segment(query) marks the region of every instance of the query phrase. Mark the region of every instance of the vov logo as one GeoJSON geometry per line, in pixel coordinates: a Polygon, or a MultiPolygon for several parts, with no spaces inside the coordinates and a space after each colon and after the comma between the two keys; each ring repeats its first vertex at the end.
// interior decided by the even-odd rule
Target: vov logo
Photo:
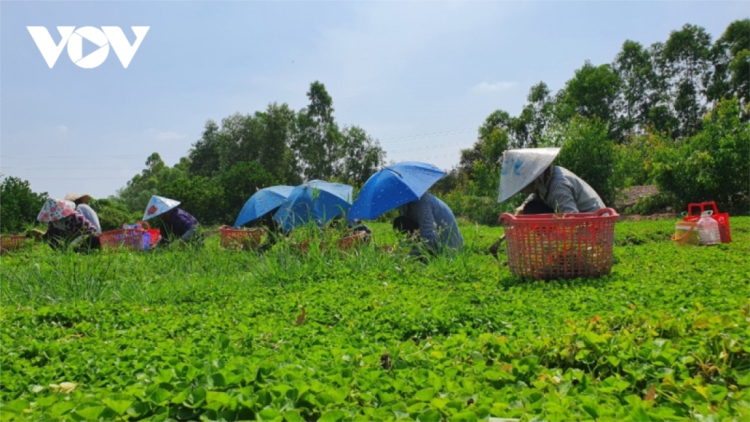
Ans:
{"type": "Polygon", "coordinates": [[[49,67],[53,67],[66,45],[69,57],[79,67],[89,69],[98,67],[105,61],[109,53],[110,44],[125,69],[128,67],[150,27],[146,26],[135,26],[131,28],[136,36],[135,43],[131,46],[120,27],[110,26],[103,26],[100,30],[94,27],[87,26],[76,29],[72,26],[58,26],[57,29],[63,39],[56,45],[47,29],[40,26],[29,26],[27,28],[49,67]],[[83,42],[84,38],[100,48],[84,57],[83,56],[83,42]]]}

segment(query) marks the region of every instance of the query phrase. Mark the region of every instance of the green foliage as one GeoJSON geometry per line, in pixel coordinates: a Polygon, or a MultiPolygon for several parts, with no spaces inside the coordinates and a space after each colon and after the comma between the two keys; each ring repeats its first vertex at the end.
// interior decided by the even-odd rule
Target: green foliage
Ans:
{"type": "MultiPolygon", "coordinates": [[[[210,178],[202,176],[196,176],[191,178],[181,178],[160,188],[160,194],[166,197],[173,198],[177,198],[181,202],[180,207],[188,212],[192,215],[203,225],[232,223],[227,221],[228,217],[225,213],[225,192],[223,187],[216,178],[210,178]]],[[[240,207],[236,212],[239,212],[240,207]]]]}
{"type": "Polygon", "coordinates": [[[613,178],[618,182],[619,187],[626,188],[649,184],[650,180],[646,168],[646,164],[649,154],[646,141],[647,137],[643,136],[629,138],[625,143],[615,146],[615,166],[613,178]]]}
{"type": "Polygon", "coordinates": [[[0,233],[9,233],[21,231],[26,225],[35,224],[37,216],[48,196],[46,192],[42,193],[36,193],[31,190],[29,182],[16,177],[4,177],[0,183],[0,233]]]}
{"type": "Polygon", "coordinates": [[[746,212],[750,205],[747,188],[750,177],[750,124],[741,122],[739,103],[736,98],[719,102],[716,108],[705,117],[703,124],[703,130],[693,137],[683,139],[681,143],[671,144],[667,141],[662,141],[660,148],[656,149],[652,169],[655,180],[660,190],[675,196],[681,209],[691,202],[716,201],[720,208],[746,212]]]}
{"type": "Polygon", "coordinates": [[[96,212],[100,222],[102,231],[108,231],[122,228],[123,223],[131,224],[142,219],[143,215],[143,210],[135,211],[130,211],[124,202],[115,198],[109,198],[107,199],[92,199],[89,204],[96,212]]]}
{"type": "Polygon", "coordinates": [[[591,186],[599,195],[606,205],[612,206],[622,181],[615,178],[616,150],[613,142],[609,141],[607,123],[597,118],[591,118],[575,117],[570,123],[564,136],[565,142],[562,146],[560,154],[557,160],[557,164],[571,171],[591,186]]]}
{"type": "MultiPolygon", "coordinates": [[[[748,218],[732,218],[734,243],[710,248],[675,248],[668,237],[674,232],[674,220],[618,223],[613,272],[603,278],[526,283],[510,275],[502,253],[500,263],[481,253],[502,233],[502,229],[461,225],[468,251],[451,257],[437,257],[425,265],[399,254],[389,255],[370,245],[356,255],[314,249],[302,256],[283,241],[266,254],[220,251],[216,237],[201,249],[87,255],[53,254],[42,244],[28,252],[4,256],[0,272],[0,319],[3,420],[221,420],[488,420],[492,418],[518,418],[522,420],[746,420],[750,414],[750,348],[746,329],[750,308],[745,289],[750,276],[748,218]]],[[[388,225],[374,225],[373,243],[394,244],[395,236],[388,225]]]]}
{"type": "Polygon", "coordinates": [[[638,198],[635,205],[624,211],[628,214],[649,215],[670,208],[675,209],[675,200],[671,195],[663,193],[656,194],[638,198]]]}

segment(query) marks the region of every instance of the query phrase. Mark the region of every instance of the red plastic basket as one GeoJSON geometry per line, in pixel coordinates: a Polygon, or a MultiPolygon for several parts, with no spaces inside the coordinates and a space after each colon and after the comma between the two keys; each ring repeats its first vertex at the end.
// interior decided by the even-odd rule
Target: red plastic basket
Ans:
{"type": "Polygon", "coordinates": [[[136,250],[144,250],[149,248],[144,245],[143,236],[146,232],[140,222],[130,226],[124,223],[122,229],[120,229],[104,232],[99,235],[100,244],[102,249],[109,250],[121,249],[136,250]]]}
{"type": "Polygon", "coordinates": [[[22,235],[2,235],[0,238],[0,255],[4,252],[8,252],[20,249],[29,239],[22,235]]]}
{"type": "Polygon", "coordinates": [[[704,202],[702,203],[692,203],[688,205],[688,212],[689,216],[685,217],[683,221],[696,222],[700,219],[700,214],[707,209],[713,211],[712,218],[718,222],[721,241],[723,243],[731,243],[731,232],[729,218],[729,213],[719,213],[718,208],[715,202],[704,202]]]}
{"type": "Polygon", "coordinates": [[[265,230],[261,228],[243,229],[225,228],[223,227],[219,229],[221,234],[221,246],[230,249],[249,249],[257,247],[260,243],[265,230]]]}
{"type": "Polygon", "coordinates": [[[536,279],[549,279],[587,277],[606,275],[611,271],[615,221],[620,217],[613,208],[605,208],[593,213],[520,215],[502,214],[499,219],[505,231],[510,270],[513,275],[536,279]]]}

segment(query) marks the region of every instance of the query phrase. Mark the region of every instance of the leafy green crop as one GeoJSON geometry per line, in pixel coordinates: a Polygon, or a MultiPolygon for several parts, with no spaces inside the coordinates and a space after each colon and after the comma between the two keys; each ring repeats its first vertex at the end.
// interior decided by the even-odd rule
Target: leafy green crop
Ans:
{"type": "MultiPolygon", "coordinates": [[[[455,256],[438,257],[423,265],[399,252],[388,254],[371,245],[356,254],[312,247],[307,255],[283,242],[264,255],[220,250],[215,238],[202,249],[83,255],[53,253],[43,246],[2,257],[0,420],[360,420],[469,421],[505,418],[556,420],[746,420],[750,415],[750,386],[748,218],[732,218],[734,243],[707,248],[677,248],[669,241],[674,221],[618,223],[613,272],[603,278],[533,283],[512,277],[502,254],[500,264],[484,252],[503,229],[464,225],[467,250],[455,256]]],[[[387,224],[375,226],[374,238],[380,245],[397,242],[387,224]]]]}

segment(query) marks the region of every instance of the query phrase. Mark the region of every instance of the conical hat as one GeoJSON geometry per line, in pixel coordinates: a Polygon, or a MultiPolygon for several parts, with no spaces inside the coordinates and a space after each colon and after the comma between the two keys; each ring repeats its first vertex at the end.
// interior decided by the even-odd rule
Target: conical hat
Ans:
{"type": "Polygon", "coordinates": [[[86,197],[90,198],[90,195],[86,194],[74,193],[67,193],[64,199],[66,200],[75,202],[77,200],[86,197]]]}
{"type": "Polygon", "coordinates": [[[73,202],[65,200],[60,200],[49,198],[45,203],[42,209],[38,215],[37,220],[41,222],[52,222],[57,221],[72,215],[75,211],[76,207],[73,202]]]}
{"type": "Polygon", "coordinates": [[[560,148],[528,148],[528,149],[506,150],[503,155],[502,168],[498,202],[502,202],[508,199],[520,191],[535,180],[554,160],[560,152],[560,148]]]}
{"type": "Polygon", "coordinates": [[[142,220],[145,221],[152,218],[162,214],[168,211],[177,207],[181,203],[175,200],[154,195],[153,195],[147,206],[142,220]]]}

